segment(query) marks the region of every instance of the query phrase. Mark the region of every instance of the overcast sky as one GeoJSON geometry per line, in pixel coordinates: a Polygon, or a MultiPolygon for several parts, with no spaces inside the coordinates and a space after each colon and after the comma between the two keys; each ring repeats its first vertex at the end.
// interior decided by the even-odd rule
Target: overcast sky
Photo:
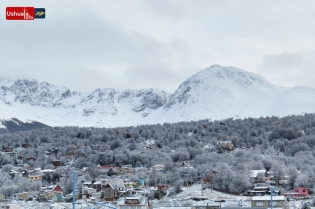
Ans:
{"type": "Polygon", "coordinates": [[[173,93],[184,80],[201,70],[214,64],[236,67],[259,74],[272,83],[285,86],[305,85],[315,87],[315,1],[263,0],[137,0],[130,1],[122,0],[95,0],[91,1],[75,0],[34,1],[16,0],[1,0],[0,7],[3,14],[0,20],[0,76],[25,76],[59,85],[67,86],[71,89],[88,91],[98,88],[137,89],[154,87],[173,93]],[[30,21],[6,21],[4,9],[8,6],[32,6],[46,9],[46,19],[30,21]]]}

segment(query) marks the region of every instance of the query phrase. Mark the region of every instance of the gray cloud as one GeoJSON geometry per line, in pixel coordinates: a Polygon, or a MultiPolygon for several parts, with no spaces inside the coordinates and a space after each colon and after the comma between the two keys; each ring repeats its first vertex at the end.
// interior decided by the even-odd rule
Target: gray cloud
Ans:
{"type": "MultiPolygon", "coordinates": [[[[30,0],[29,5],[46,8],[47,16],[45,20],[23,21],[7,21],[0,18],[1,29],[0,34],[0,76],[22,75],[80,90],[92,90],[96,88],[147,88],[151,87],[163,89],[171,93],[187,78],[197,72],[213,64],[233,66],[258,73],[277,85],[305,85],[314,86],[315,74],[311,72],[314,68],[315,32],[314,22],[315,14],[315,1],[309,1],[299,4],[290,0],[242,1],[224,0],[216,1],[202,0],[194,1],[190,0],[156,1],[139,0],[137,4],[120,0],[112,1],[79,2],[74,0],[39,3],[34,0],[30,0]]],[[[6,6],[12,5],[11,0],[0,1],[0,9],[4,12],[6,6]]],[[[14,5],[25,5],[24,1],[16,0],[14,5]]]]}
{"type": "Polygon", "coordinates": [[[284,52],[279,54],[269,55],[264,58],[261,65],[260,70],[261,73],[266,75],[266,79],[268,79],[272,82],[278,84],[276,83],[281,83],[282,85],[291,86],[303,85],[310,86],[315,88],[314,78],[315,64],[315,52],[303,53],[284,52]]]}

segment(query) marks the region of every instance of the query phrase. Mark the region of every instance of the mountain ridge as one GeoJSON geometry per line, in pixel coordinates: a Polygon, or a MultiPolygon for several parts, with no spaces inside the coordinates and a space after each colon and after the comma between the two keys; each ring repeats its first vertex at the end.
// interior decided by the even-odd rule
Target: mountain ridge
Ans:
{"type": "Polygon", "coordinates": [[[225,67],[218,65],[213,65],[187,78],[172,95],[162,90],[152,88],[136,90],[131,89],[123,90],[108,88],[99,88],[89,92],[72,91],[66,87],[53,85],[46,82],[39,82],[34,79],[25,78],[20,79],[0,78],[0,109],[3,114],[0,119],[17,118],[22,121],[37,121],[52,126],[90,126],[111,127],[161,123],[206,119],[221,119],[233,117],[256,117],[276,115],[281,116],[315,112],[315,89],[303,86],[289,87],[283,87],[272,84],[259,75],[233,67],[225,67]]]}

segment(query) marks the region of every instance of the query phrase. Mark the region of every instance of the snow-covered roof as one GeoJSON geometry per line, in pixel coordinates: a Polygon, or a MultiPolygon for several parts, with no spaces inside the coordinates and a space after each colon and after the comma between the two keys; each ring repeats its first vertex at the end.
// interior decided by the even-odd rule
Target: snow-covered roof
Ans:
{"type": "Polygon", "coordinates": [[[91,185],[93,183],[91,182],[85,182],[82,184],[87,185],[91,185]]]}
{"type": "Polygon", "coordinates": [[[42,173],[52,173],[56,171],[52,169],[45,169],[40,171],[42,173]]]}
{"type": "MultiPolygon", "coordinates": [[[[251,200],[259,200],[257,201],[262,200],[262,201],[265,200],[270,200],[271,198],[270,196],[255,196],[251,198],[253,199],[251,200]]],[[[285,200],[285,197],[283,196],[273,196],[272,195],[272,200],[285,200]]]]}
{"type": "Polygon", "coordinates": [[[159,209],[190,209],[193,207],[159,207],[159,209]]]}
{"type": "Polygon", "coordinates": [[[118,205],[126,205],[126,201],[131,200],[131,201],[136,200],[138,200],[139,204],[136,205],[147,205],[148,201],[148,198],[147,197],[139,196],[137,197],[126,197],[120,198],[117,204],[118,205]]]}
{"type": "Polygon", "coordinates": [[[254,187],[254,189],[267,189],[269,187],[265,186],[260,186],[262,187],[254,187]]]}
{"type": "Polygon", "coordinates": [[[264,173],[267,171],[265,170],[251,170],[250,177],[257,177],[258,173],[264,173]]]}

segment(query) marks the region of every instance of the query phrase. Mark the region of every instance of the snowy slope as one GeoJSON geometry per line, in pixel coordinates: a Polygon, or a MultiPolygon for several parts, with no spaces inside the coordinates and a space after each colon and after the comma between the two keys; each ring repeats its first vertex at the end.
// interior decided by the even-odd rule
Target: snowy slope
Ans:
{"type": "Polygon", "coordinates": [[[37,121],[52,126],[86,126],[111,127],[186,121],[204,119],[221,119],[233,117],[241,117],[282,116],[296,114],[315,113],[315,89],[300,86],[291,88],[278,86],[270,83],[260,76],[237,68],[215,65],[201,71],[189,78],[181,84],[173,95],[157,89],[127,90],[121,91],[114,89],[97,89],[91,92],[73,92],[68,88],[54,85],[44,82],[39,82],[35,79],[21,78],[14,79],[8,78],[0,78],[0,119],[17,118],[22,121],[37,121]]]}
{"type": "Polygon", "coordinates": [[[173,95],[169,99],[165,106],[151,114],[146,120],[150,123],[172,122],[205,119],[220,119],[234,117],[238,117],[242,118],[246,117],[277,116],[282,116],[296,114],[301,114],[307,112],[315,112],[315,90],[308,87],[297,87],[289,88],[277,86],[272,84],[257,74],[250,73],[240,69],[232,67],[225,67],[214,65],[194,75],[183,82],[173,95]]]}
{"type": "Polygon", "coordinates": [[[104,126],[108,127],[115,126],[125,126],[139,123],[135,121],[141,120],[152,112],[161,107],[166,103],[169,94],[161,90],[154,89],[132,90],[119,91],[114,89],[97,89],[92,92],[71,92],[69,88],[52,85],[46,82],[39,83],[36,79],[16,79],[0,78],[0,110],[1,114],[0,119],[5,120],[12,118],[17,118],[22,121],[37,121],[54,126],[64,126],[68,125],[81,126],[104,126]]]}

